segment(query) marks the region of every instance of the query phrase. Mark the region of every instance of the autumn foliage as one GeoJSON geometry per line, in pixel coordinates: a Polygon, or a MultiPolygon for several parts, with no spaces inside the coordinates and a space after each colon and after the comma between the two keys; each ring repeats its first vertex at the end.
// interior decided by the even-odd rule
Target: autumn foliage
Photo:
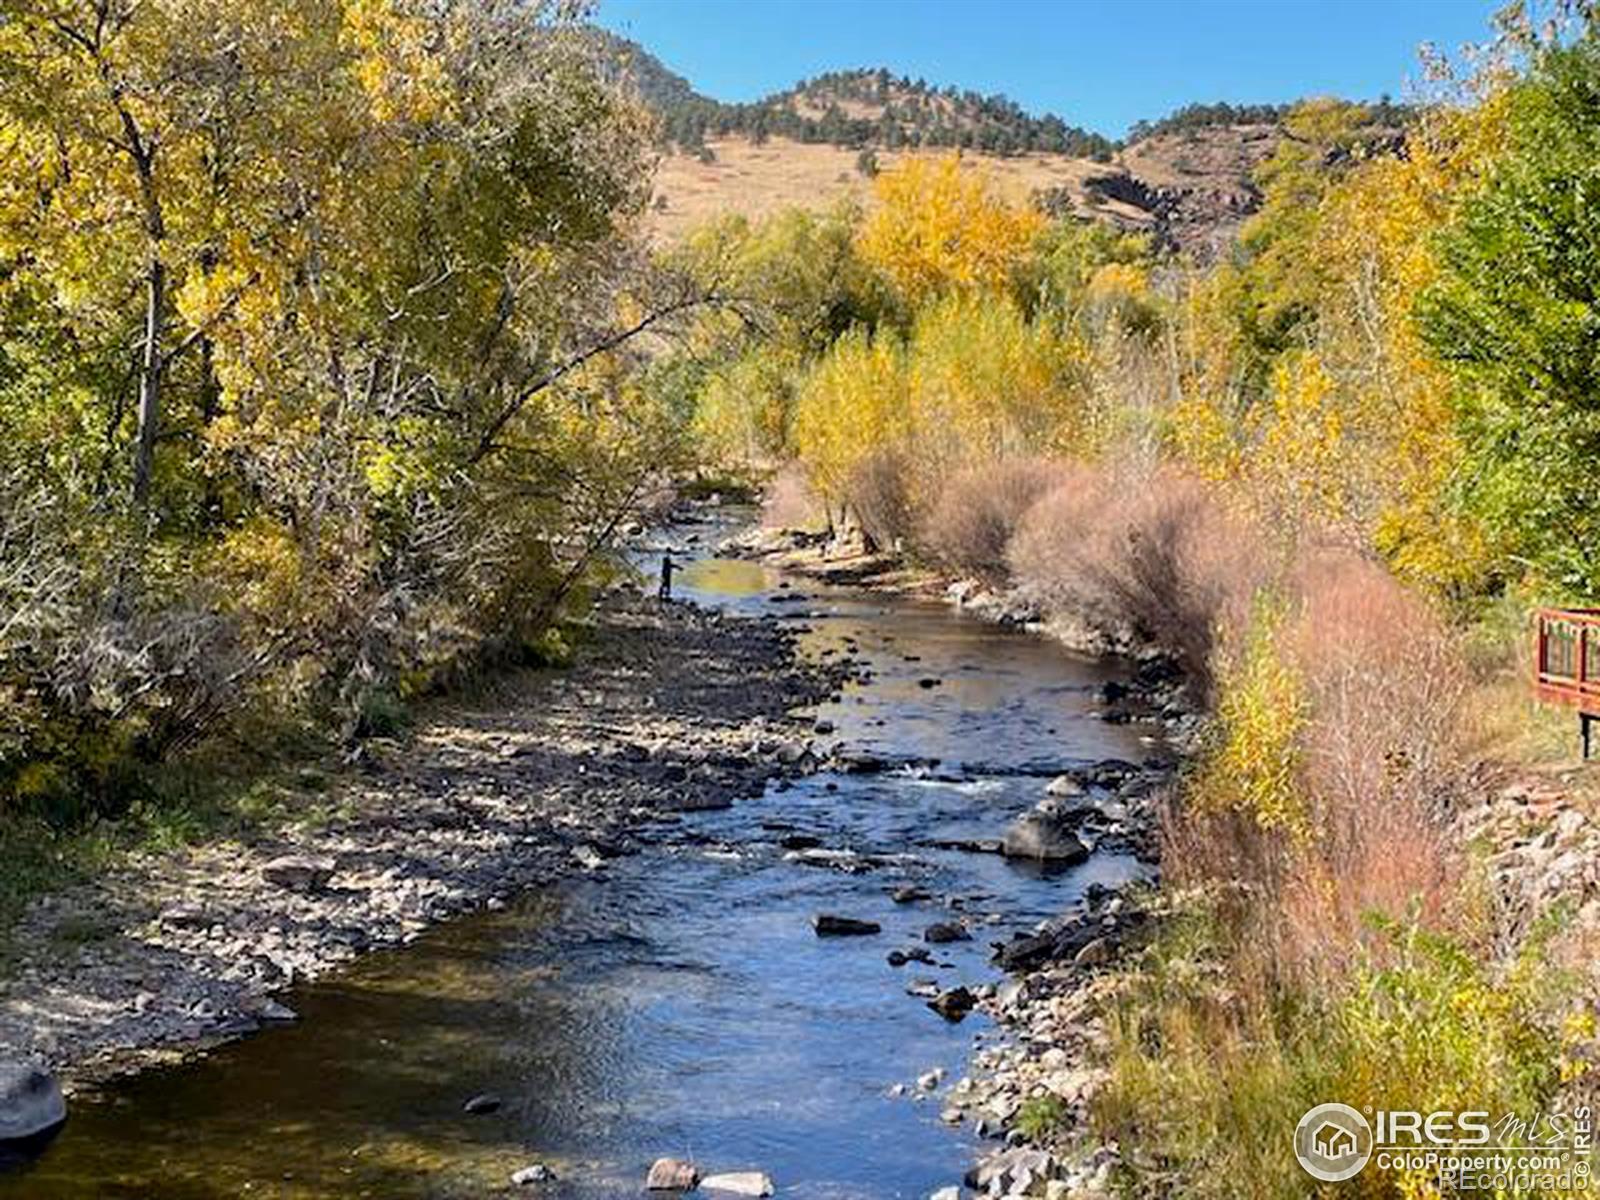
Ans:
{"type": "Polygon", "coordinates": [[[69,814],[128,803],[130,775],[210,735],[251,704],[360,729],[369,708],[421,690],[481,656],[514,655],[538,639],[583,585],[614,524],[673,455],[681,424],[623,353],[630,335],[689,298],[665,290],[629,233],[649,150],[644,117],[595,70],[562,7],[534,5],[417,6],[384,0],[6,5],[0,28],[0,810],[69,814]]]}

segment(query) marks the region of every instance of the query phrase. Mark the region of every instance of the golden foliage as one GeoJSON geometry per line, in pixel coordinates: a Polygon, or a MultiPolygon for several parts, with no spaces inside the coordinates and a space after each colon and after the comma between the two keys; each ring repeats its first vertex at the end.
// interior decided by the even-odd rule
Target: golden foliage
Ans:
{"type": "Polygon", "coordinates": [[[1006,286],[1046,222],[1033,210],[1013,207],[996,196],[984,176],[964,169],[958,154],[936,158],[916,157],[879,175],[874,186],[878,203],[863,224],[857,244],[864,259],[887,276],[913,310],[932,295],[948,291],[998,290],[1006,286]]]}

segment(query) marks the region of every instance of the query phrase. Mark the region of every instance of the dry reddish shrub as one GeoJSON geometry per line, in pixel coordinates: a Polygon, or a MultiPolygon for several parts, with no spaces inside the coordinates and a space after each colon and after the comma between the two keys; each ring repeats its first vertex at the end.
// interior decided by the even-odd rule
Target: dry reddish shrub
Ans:
{"type": "Polygon", "coordinates": [[[1220,630],[1239,628],[1269,566],[1258,531],[1225,509],[1206,484],[1172,470],[1159,470],[1144,478],[1111,478],[1089,471],[1076,471],[1028,511],[1010,548],[1010,563],[1017,578],[1035,588],[1048,604],[1080,614],[1107,629],[1127,630],[1134,638],[1161,646],[1177,658],[1192,686],[1208,695],[1212,682],[1212,656],[1220,630]]]}
{"type": "Polygon", "coordinates": [[[772,479],[765,489],[762,500],[761,521],[763,525],[774,528],[806,528],[820,521],[822,514],[821,505],[809,483],[803,468],[796,462],[783,467],[772,479]]]}
{"type": "Polygon", "coordinates": [[[1170,876],[1180,883],[1242,882],[1252,900],[1237,913],[1241,945],[1263,979],[1286,973],[1337,976],[1346,971],[1367,938],[1366,915],[1376,911],[1396,917],[1413,911],[1432,927],[1446,927],[1462,897],[1463,862],[1447,825],[1449,802],[1461,783],[1467,675],[1455,640],[1435,613],[1378,565],[1349,552],[1317,552],[1301,557],[1282,586],[1293,604],[1281,650],[1300,679],[1310,715],[1300,730],[1297,790],[1307,806],[1311,836],[1304,840],[1259,827],[1246,813],[1200,813],[1171,805],[1163,815],[1164,861],[1170,876]]]}
{"type": "Polygon", "coordinates": [[[1305,731],[1304,784],[1318,825],[1317,863],[1300,874],[1284,896],[1285,936],[1311,948],[1350,945],[1360,936],[1362,914],[1375,910],[1395,915],[1417,905],[1424,920],[1437,923],[1456,894],[1462,867],[1445,824],[1449,803],[1461,778],[1467,675],[1458,644],[1435,613],[1378,565],[1348,553],[1322,554],[1304,559],[1292,580],[1300,605],[1288,648],[1303,673],[1313,716],[1305,731]]]}
{"type": "Polygon", "coordinates": [[[894,450],[882,450],[867,457],[852,470],[846,489],[849,506],[868,542],[868,549],[892,550],[908,541],[915,526],[915,507],[913,502],[909,466],[903,454],[894,450]]]}
{"type": "Polygon", "coordinates": [[[1061,464],[1035,458],[1001,460],[959,472],[945,487],[930,511],[920,523],[920,546],[934,561],[992,582],[1002,582],[1009,576],[1008,545],[1024,515],[1039,498],[1065,479],[1068,471],[1061,464]]]}

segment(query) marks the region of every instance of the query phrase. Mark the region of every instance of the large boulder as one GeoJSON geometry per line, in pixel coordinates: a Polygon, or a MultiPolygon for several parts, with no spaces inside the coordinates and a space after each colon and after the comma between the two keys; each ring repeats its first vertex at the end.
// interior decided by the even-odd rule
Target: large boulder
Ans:
{"type": "Polygon", "coordinates": [[[0,1063],[0,1145],[37,1139],[52,1133],[66,1120],[66,1107],[59,1083],[48,1073],[33,1066],[14,1063],[0,1063]]]}
{"type": "Polygon", "coordinates": [[[1089,858],[1089,850],[1070,830],[1061,819],[1037,812],[1030,812],[1018,819],[1006,832],[1001,845],[1001,852],[1009,858],[1025,859],[1057,865],[1071,865],[1089,858]]]}

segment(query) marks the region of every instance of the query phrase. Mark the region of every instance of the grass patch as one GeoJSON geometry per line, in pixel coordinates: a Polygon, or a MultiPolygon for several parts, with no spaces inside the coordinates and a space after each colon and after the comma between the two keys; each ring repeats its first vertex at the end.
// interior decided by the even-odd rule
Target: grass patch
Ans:
{"type": "MultiPolygon", "coordinates": [[[[39,814],[13,812],[0,819],[0,971],[16,957],[13,933],[22,914],[34,898],[79,884],[111,869],[132,854],[171,850],[208,840],[245,839],[290,821],[315,823],[332,812],[330,788],[336,749],[331,739],[308,724],[286,725],[258,721],[186,758],[144,770],[125,810],[115,817],[99,816],[77,822],[54,822],[39,814]]],[[[56,934],[66,946],[97,941],[111,931],[89,917],[67,923],[56,934]]]]}
{"type": "MultiPolygon", "coordinates": [[[[1563,1081],[1571,1077],[1576,1043],[1560,1014],[1571,985],[1543,963],[1545,945],[1561,922],[1549,919],[1511,965],[1492,969],[1469,943],[1425,927],[1416,920],[1371,916],[1360,957],[1346,977],[1334,983],[1265,976],[1221,903],[1191,896],[1168,917],[1108,1011],[1110,1083],[1097,1097],[1093,1116],[1100,1133],[1133,1150],[1129,1160],[1138,1186],[1180,1185],[1182,1195],[1200,1198],[1300,1198],[1308,1194],[1308,1181],[1289,1149],[1299,1116],[1315,1104],[1336,1100],[1362,1109],[1485,1110],[1493,1114],[1549,1111],[1563,1081]]],[[[1431,1196],[1426,1180],[1369,1169],[1339,1193],[1366,1196],[1431,1196]]]]}
{"type": "Polygon", "coordinates": [[[1030,1142],[1038,1143],[1047,1141],[1064,1128],[1067,1122],[1068,1111],[1063,1101],[1055,1095],[1046,1095],[1028,1099],[1020,1106],[1014,1126],[1030,1142]]]}

